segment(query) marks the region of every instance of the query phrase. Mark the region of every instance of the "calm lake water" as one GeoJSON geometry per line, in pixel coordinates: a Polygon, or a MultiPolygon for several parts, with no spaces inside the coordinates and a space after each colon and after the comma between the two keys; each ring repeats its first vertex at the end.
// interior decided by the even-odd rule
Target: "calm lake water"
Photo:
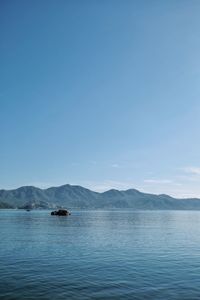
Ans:
{"type": "Polygon", "coordinates": [[[118,299],[174,299],[187,300],[200,299],[200,212],[185,211],[72,211],[72,215],[68,217],[50,216],[49,211],[33,211],[29,212],[17,210],[0,210],[0,299],[12,300],[35,299],[118,299]]]}

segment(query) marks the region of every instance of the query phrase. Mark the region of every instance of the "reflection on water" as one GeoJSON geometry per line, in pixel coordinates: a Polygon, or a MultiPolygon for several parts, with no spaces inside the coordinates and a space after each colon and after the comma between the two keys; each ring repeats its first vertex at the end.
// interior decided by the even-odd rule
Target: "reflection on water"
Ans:
{"type": "Polygon", "coordinates": [[[200,212],[184,211],[75,211],[68,217],[50,216],[50,211],[34,211],[28,212],[19,210],[0,210],[0,237],[1,241],[0,254],[0,299],[78,299],[200,299],[200,212]]]}

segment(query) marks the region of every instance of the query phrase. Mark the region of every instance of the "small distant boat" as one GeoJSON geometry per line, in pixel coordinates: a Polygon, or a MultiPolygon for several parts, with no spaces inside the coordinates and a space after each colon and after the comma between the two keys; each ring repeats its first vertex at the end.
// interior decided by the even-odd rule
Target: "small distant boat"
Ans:
{"type": "Polygon", "coordinates": [[[26,209],[27,212],[30,212],[30,209],[26,209]]]}

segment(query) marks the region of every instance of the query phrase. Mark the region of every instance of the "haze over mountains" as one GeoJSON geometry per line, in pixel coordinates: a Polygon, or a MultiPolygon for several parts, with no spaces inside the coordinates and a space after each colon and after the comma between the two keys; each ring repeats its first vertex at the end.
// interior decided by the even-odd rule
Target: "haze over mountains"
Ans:
{"type": "Polygon", "coordinates": [[[131,189],[123,191],[112,189],[101,193],[92,191],[80,186],[66,184],[58,187],[51,187],[46,189],[42,189],[32,186],[25,186],[11,190],[0,190],[0,208],[38,208],[48,209],[62,207],[73,209],[77,208],[84,209],[128,209],[155,210],[196,210],[200,210],[200,199],[195,198],[189,199],[177,199],[164,194],[159,195],[144,193],[134,189],[131,189]]]}

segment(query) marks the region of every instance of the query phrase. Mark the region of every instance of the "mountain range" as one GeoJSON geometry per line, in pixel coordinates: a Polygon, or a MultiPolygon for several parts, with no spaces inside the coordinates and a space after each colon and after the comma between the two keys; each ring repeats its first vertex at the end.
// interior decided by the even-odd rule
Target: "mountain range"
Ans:
{"type": "Polygon", "coordinates": [[[112,189],[101,193],[92,191],[86,188],[79,186],[66,184],[58,187],[51,187],[46,189],[42,189],[32,186],[25,186],[11,190],[0,190],[0,208],[43,209],[51,209],[64,207],[71,209],[129,209],[152,210],[200,210],[200,199],[196,198],[186,199],[177,199],[164,194],[158,195],[141,192],[135,189],[130,189],[123,191],[112,189]]]}

